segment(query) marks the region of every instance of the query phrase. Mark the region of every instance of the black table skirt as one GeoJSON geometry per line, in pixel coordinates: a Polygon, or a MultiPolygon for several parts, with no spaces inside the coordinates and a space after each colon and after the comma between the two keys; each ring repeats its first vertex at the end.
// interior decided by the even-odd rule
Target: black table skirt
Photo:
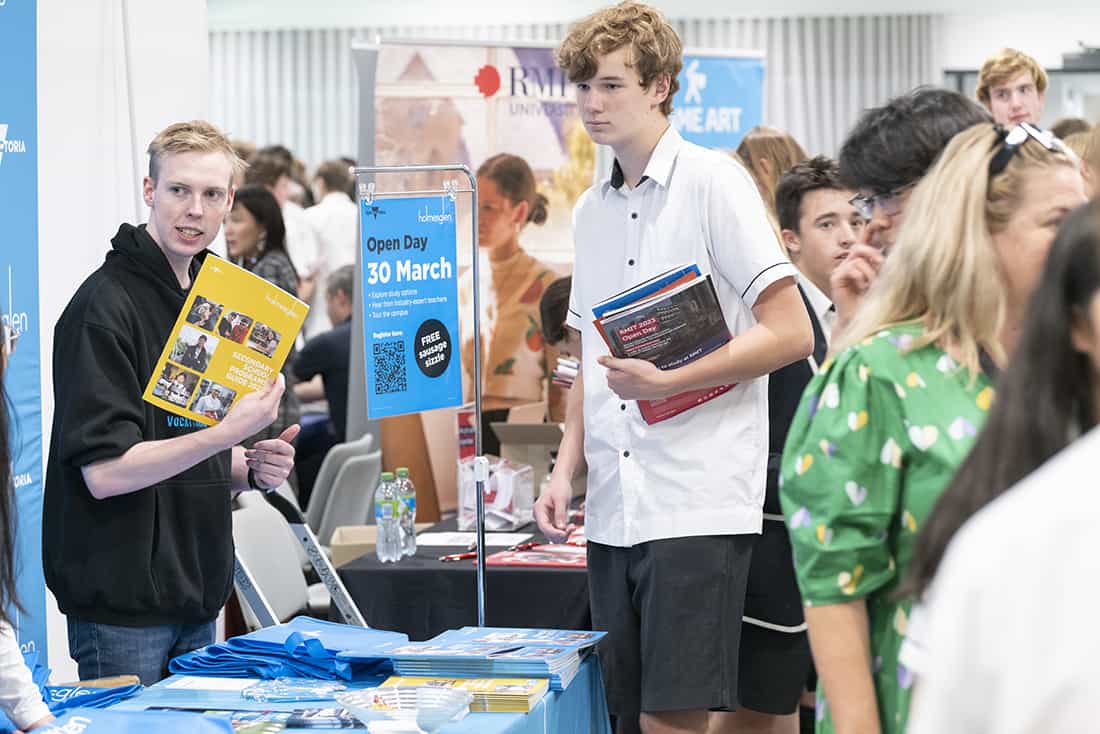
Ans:
{"type": "MultiPolygon", "coordinates": [[[[382,564],[372,552],[341,567],[339,573],[350,594],[371,627],[403,632],[414,642],[429,639],[446,630],[477,624],[476,564],[471,560],[440,562],[438,556],[467,551],[464,547],[419,547],[416,556],[394,563],[382,564]]],[[[528,627],[585,630],[591,628],[586,570],[580,569],[494,567],[486,568],[486,625],[501,627],[528,627]]],[[[453,520],[432,527],[429,531],[455,530],[455,524],[453,520]]],[[[545,541],[533,524],[519,532],[532,532],[536,541],[545,541]]],[[[504,548],[489,547],[490,554],[504,548]]]]}

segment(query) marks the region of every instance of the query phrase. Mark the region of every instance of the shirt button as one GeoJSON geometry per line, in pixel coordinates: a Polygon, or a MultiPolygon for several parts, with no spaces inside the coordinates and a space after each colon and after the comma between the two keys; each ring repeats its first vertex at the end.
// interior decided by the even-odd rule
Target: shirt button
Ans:
{"type": "Polygon", "coordinates": [[[620,409],[624,411],[625,411],[627,406],[626,405],[625,403],[621,404],[620,405],[620,409]]]}
{"type": "Polygon", "coordinates": [[[629,266],[633,266],[635,264],[635,260],[633,259],[628,259],[627,263],[629,266]]]}
{"type": "Polygon", "coordinates": [[[630,451],[628,450],[624,450],[622,455],[623,455],[624,458],[629,458],[630,454],[630,451]]]}
{"type": "Polygon", "coordinates": [[[633,219],[637,219],[638,217],[638,213],[636,212],[632,212],[631,214],[631,218],[633,219]]]}

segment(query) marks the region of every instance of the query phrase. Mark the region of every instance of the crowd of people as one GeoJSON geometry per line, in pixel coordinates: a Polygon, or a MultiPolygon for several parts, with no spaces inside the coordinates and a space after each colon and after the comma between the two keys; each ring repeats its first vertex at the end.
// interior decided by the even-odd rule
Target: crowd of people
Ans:
{"type": "MultiPolygon", "coordinates": [[[[546,395],[550,348],[566,349],[581,365],[565,400],[565,432],[548,486],[535,504],[538,527],[553,542],[568,537],[573,476],[587,470],[586,536],[593,625],[608,632],[599,649],[608,702],[618,732],[797,733],[801,706],[819,733],[1090,731],[1091,671],[1100,643],[1074,620],[1098,600],[1086,579],[1095,573],[1086,478],[1100,412],[1100,208],[1090,200],[1100,184],[1100,127],[1073,118],[1039,129],[1048,79],[1040,64],[1023,52],[1004,48],[982,65],[975,100],[932,86],[905,91],[861,115],[834,159],[808,154],[792,136],[772,126],[752,129],[732,155],[684,141],[668,121],[683,59],[680,38],[658,10],[626,1],[574,24],[557,52],[589,136],[614,151],[614,164],[575,205],[573,276],[563,279],[519,245],[524,226],[545,222],[547,204],[526,161],[498,154],[478,168],[482,246],[489,261],[486,366],[487,413],[546,395]],[[685,261],[710,274],[732,339],[724,346],[675,370],[610,355],[591,318],[594,303],[685,261]],[[732,384],[732,390],[665,421],[647,425],[633,403],[732,384]]],[[[208,122],[170,125],[153,139],[143,190],[149,224],[120,226],[104,264],[81,285],[56,325],[53,377],[55,405],[43,505],[44,572],[68,624],[70,651],[84,679],[136,672],[145,684],[163,678],[169,658],[208,644],[232,583],[231,499],[235,492],[275,488],[297,474],[302,504],[321,455],[345,435],[358,216],[348,159],[324,162],[309,182],[288,149],[233,143],[208,122]],[[201,387],[201,411],[222,419],[210,428],[176,422],[140,396],[196,274],[224,225],[224,255],[313,306],[302,343],[269,387],[232,402],[212,385],[201,387]],[[302,421],[299,405],[324,398],[329,421],[302,421]]],[[[0,705],[25,729],[50,719],[14,650],[8,609],[16,608],[6,410],[0,412],[0,705]]],[[[206,301],[196,303],[187,321],[239,342],[250,326],[206,301]]],[[[180,344],[182,365],[204,367],[212,348],[204,335],[180,344]]],[[[184,375],[168,369],[156,387],[170,397],[184,375]]],[[[281,336],[271,331],[258,348],[272,348],[281,336]]],[[[0,377],[12,345],[4,339],[0,377]]]]}
{"type": "MultiPolygon", "coordinates": [[[[1073,450],[1040,468],[1093,427],[1096,419],[1097,213],[1091,197],[1099,130],[1080,120],[1061,120],[1051,132],[1039,129],[1048,77],[1036,60],[1011,48],[996,53],[981,68],[976,99],[931,86],[907,91],[860,116],[835,160],[809,155],[791,135],[770,126],[750,130],[732,159],[683,141],[667,119],[682,62],[679,38],[659,13],[641,4],[624,4],[598,12],[574,26],[558,51],[558,61],[577,88],[580,115],[591,137],[615,151],[609,174],[581,197],[573,217],[576,255],[566,324],[579,334],[582,367],[569,398],[565,434],[549,487],[535,505],[540,528],[552,539],[565,538],[571,479],[586,463],[588,563],[594,626],[609,632],[600,650],[609,704],[620,732],[799,732],[799,704],[810,703],[817,732],[1086,731],[1092,715],[1081,687],[1095,643],[1040,684],[1044,645],[1037,630],[1042,601],[1025,604],[1026,617],[1012,619],[1011,598],[1037,593],[978,543],[1013,525],[1032,539],[1025,508],[1039,508],[1043,475],[1066,477],[1088,459],[1073,450]],[[727,346],[683,367],[662,372],[646,362],[611,358],[590,320],[593,304],[676,263],[693,261],[713,275],[732,339],[727,346]],[[646,426],[630,402],[731,383],[737,388],[666,422],[646,426]],[[1034,472],[1027,500],[994,501],[1034,472]],[[1033,668],[1015,669],[1012,633],[1035,636],[1018,644],[1033,668]],[[1025,680],[1045,695],[1029,706],[1007,706],[1013,695],[1029,697],[1025,680]],[[981,607],[972,607],[970,582],[981,590],[981,607]],[[976,632],[989,622],[1000,634],[976,632]]],[[[1057,605],[1061,590],[1044,584],[1049,603],[1057,605]]],[[[1071,642],[1057,639],[1051,648],[1069,654],[1071,642]]],[[[1085,535],[1056,544],[1079,548],[1085,535]]]]}

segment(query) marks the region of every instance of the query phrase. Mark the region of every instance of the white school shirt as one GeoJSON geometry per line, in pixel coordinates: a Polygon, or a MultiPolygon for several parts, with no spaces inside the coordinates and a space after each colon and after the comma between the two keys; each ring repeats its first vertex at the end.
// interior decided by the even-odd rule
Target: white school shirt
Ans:
{"type": "Polygon", "coordinates": [[[1091,619],[1100,605],[1100,540],[1095,523],[1100,511],[1095,465],[1100,449],[1100,430],[1096,428],[973,517],[950,543],[928,597],[924,655],[910,719],[909,734],[964,732],[971,734],[1044,734],[1097,731],[1096,705],[1100,697],[1096,668],[1100,653],[1100,637],[1091,619]]]}
{"type": "Polygon", "coordinates": [[[327,288],[327,278],[335,270],[345,265],[354,265],[359,241],[358,218],[358,206],[343,192],[328,192],[316,205],[304,210],[304,215],[312,227],[316,238],[319,253],[317,283],[311,308],[303,328],[304,333],[311,336],[326,331],[332,327],[326,312],[324,295],[327,288]]]}
{"type": "Polygon", "coordinates": [[[624,547],[663,538],[760,533],[768,447],[767,375],[740,385],[709,402],[651,426],[642,419],[634,401],[622,401],[607,387],[606,370],[595,361],[609,350],[593,326],[592,304],[675,266],[696,263],[704,274],[711,273],[728,327],[734,337],[756,324],[750,308],[770,284],[797,274],[784,256],[751,176],[728,155],[688,143],[670,126],[654,149],[639,185],[632,189],[624,185],[616,162],[609,177],[583,194],[574,210],[575,263],[567,324],[581,332],[584,398],[585,454],[588,466],[586,536],[595,542],[624,547]]]}
{"type": "Polygon", "coordinates": [[[798,281],[807,297],[825,337],[826,345],[830,344],[837,317],[836,308],[828,296],[823,292],[805,275],[799,272],[798,281]]]}
{"type": "Polygon", "coordinates": [[[25,662],[13,629],[9,624],[0,622],[0,707],[18,727],[26,727],[48,716],[51,712],[45,703],[37,686],[33,681],[31,672],[25,662]]]}

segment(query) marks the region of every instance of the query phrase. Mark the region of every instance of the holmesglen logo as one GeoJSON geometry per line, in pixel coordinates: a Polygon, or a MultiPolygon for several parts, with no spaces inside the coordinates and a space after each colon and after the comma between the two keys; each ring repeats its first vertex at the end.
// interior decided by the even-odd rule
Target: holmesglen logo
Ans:
{"type": "Polygon", "coordinates": [[[418,221],[422,223],[433,223],[442,224],[453,221],[453,215],[450,213],[431,213],[425,208],[417,212],[418,221]]]}
{"type": "Polygon", "coordinates": [[[11,154],[20,153],[26,153],[26,144],[24,140],[20,139],[8,139],[7,135],[8,131],[9,125],[0,123],[0,165],[2,165],[5,153],[11,154]]]}

